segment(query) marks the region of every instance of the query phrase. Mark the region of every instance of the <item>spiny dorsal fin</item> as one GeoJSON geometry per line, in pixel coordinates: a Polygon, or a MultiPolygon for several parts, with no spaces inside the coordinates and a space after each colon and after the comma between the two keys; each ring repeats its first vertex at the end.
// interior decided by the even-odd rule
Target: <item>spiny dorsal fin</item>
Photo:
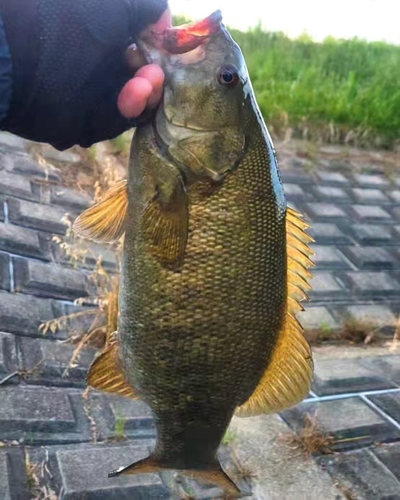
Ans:
{"type": "Polygon", "coordinates": [[[135,390],[126,380],[119,362],[119,345],[116,333],[114,333],[101,354],[95,359],[90,367],[87,380],[88,384],[93,388],[131,398],[138,399],[138,397],[135,390]]]}
{"type": "Polygon", "coordinates": [[[305,290],[312,287],[308,284],[312,274],[307,269],[313,265],[309,257],[314,254],[308,245],[313,239],[304,231],[308,226],[293,209],[288,208],[286,221],[287,239],[288,296],[287,300],[286,315],[273,357],[253,395],[241,406],[237,408],[236,415],[242,417],[279,412],[300,402],[307,396],[311,387],[313,372],[313,364],[310,346],[304,337],[302,328],[295,316],[302,308],[300,301],[308,298],[305,290]]]}
{"type": "Polygon", "coordinates": [[[125,221],[128,204],[127,180],[126,179],[119,182],[105,193],[104,197],[96,204],[81,214],[74,223],[73,228],[77,235],[95,241],[105,243],[109,243],[117,241],[123,234],[125,230],[125,221]]]}

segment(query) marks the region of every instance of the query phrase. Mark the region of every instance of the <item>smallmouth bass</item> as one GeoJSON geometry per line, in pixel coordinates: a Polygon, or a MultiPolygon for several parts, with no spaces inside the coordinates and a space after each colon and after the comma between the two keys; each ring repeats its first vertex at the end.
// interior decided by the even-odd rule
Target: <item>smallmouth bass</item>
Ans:
{"type": "Polygon", "coordinates": [[[166,77],[163,99],[152,122],[137,129],[132,144],[128,178],[109,191],[104,199],[81,215],[74,225],[77,234],[98,241],[115,241],[125,233],[119,304],[120,308],[118,330],[89,369],[88,383],[91,387],[145,401],[151,409],[157,429],[157,444],[149,458],[112,472],[110,476],[158,472],[169,469],[180,470],[193,477],[220,485],[231,495],[240,496],[240,491],[220,467],[217,451],[233,415],[248,416],[280,411],[301,401],[309,393],[313,371],[311,352],[295,316],[302,308],[300,302],[307,298],[312,263],[306,224],[298,213],[287,207],[272,142],[258,108],[242,52],[222,23],[219,10],[201,22],[170,29],[161,35],[162,47],[155,48],[150,38],[141,40],[141,47],[149,59],[163,67],[166,77]]]}

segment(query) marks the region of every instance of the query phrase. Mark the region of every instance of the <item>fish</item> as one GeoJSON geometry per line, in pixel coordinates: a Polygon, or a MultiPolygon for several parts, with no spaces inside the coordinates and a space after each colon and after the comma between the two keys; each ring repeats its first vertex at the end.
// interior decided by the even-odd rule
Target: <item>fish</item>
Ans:
{"type": "Polygon", "coordinates": [[[312,354],[296,316],[310,288],[312,260],[311,239],[302,215],[287,205],[274,147],[256,100],[242,51],[222,21],[222,13],[217,11],[204,20],[173,28],[141,40],[140,45],[148,60],[162,66],[166,77],[163,98],[151,122],[137,128],[133,138],[127,179],[121,181],[96,204],[79,216],[74,225],[77,235],[100,242],[112,242],[124,237],[119,302],[118,329],[90,367],[87,383],[93,388],[143,401],[150,407],[157,431],[156,445],[149,457],[111,472],[110,477],[175,470],[195,479],[220,486],[231,496],[238,497],[243,493],[224,471],[217,457],[219,447],[233,416],[245,417],[279,412],[300,402],[308,395],[313,377],[312,354]]]}

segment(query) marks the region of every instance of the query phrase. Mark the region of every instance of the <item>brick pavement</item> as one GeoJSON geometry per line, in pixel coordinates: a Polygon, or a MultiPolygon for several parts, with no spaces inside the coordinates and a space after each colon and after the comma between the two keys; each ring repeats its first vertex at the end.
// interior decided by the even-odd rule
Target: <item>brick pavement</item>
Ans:
{"type": "MultiPolygon", "coordinates": [[[[64,234],[66,228],[61,219],[66,211],[73,217],[90,204],[90,196],[61,186],[59,170],[48,165],[45,169],[27,153],[25,141],[0,133],[0,442],[5,444],[0,450],[0,500],[23,500],[33,498],[27,487],[27,455],[31,464],[41,464],[40,485],[48,488],[61,498],[71,500],[98,500],[132,498],[170,498],[159,477],[155,475],[108,480],[106,476],[110,469],[146,455],[155,438],[151,416],[144,405],[93,391],[88,398],[84,396],[86,370],[94,356],[94,349],[83,350],[78,365],[66,371],[74,347],[60,342],[66,337],[65,329],[55,335],[41,333],[37,328],[43,322],[66,314],[75,309],[74,300],[87,294],[87,275],[84,270],[73,269],[51,236],[64,234]]],[[[283,169],[282,174],[289,203],[302,212],[312,224],[312,234],[315,238],[316,264],[311,302],[300,318],[308,330],[326,329],[335,330],[349,317],[393,326],[400,311],[400,178],[389,181],[384,175],[346,174],[327,170],[311,175],[298,168],[283,169]]],[[[301,432],[306,414],[314,415],[319,427],[334,438],[336,454],[316,457],[320,467],[330,473],[334,480],[354,493],[354,498],[400,498],[400,361],[396,353],[379,356],[370,355],[357,358],[316,359],[316,377],[310,397],[300,405],[281,414],[281,426],[301,432]]],[[[115,271],[115,257],[110,249],[94,245],[95,252],[101,251],[107,268],[115,271]]],[[[268,498],[254,492],[253,498],[268,498]]],[[[96,261],[89,256],[88,265],[96,261]]]]}

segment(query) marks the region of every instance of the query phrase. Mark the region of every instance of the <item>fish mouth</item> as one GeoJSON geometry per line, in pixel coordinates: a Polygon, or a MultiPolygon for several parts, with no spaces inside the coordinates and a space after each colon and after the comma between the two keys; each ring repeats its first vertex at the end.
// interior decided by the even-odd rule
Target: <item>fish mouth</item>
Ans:
{"type": "Polygon", "coordinates": [[[205,55],[205,48],[215,34],[219,32],[223,27],[222,20],[222,14],[219,9],[205,19],[200,21],[166,29],[161,32],[151,28],[144,31],[140,36],[138,41],[138,45],[148,63],[153,63],[161,66],[171,57],[178,58],[182,64],[191,64],[203,60],[205,55]]]}
{"type": "Polygon", "coordinates": [[[201,21],[183,25],[182,26],[168,29],[164,32],[163,45],[164,49],[171,54],[184,54],[193,50],[207,42],[211,37],[221,29],[222,18],[222,14],[220,10],[217,10],[205,19],[201,21]]]}
{"type": "Polygon", "coordinates": [[[146,44],[149,48],[162,49],[170,55],[178,55],[185,54],[194,50],[200,46],[208,42],[211,37],[221,29],[222,25],[222,14],[219,9],[203,20],[191,23],[184,24],[180,26],[168,28],[161,31],[151,28],[143,32],[140,38],[140,42],[146,44]]]}

